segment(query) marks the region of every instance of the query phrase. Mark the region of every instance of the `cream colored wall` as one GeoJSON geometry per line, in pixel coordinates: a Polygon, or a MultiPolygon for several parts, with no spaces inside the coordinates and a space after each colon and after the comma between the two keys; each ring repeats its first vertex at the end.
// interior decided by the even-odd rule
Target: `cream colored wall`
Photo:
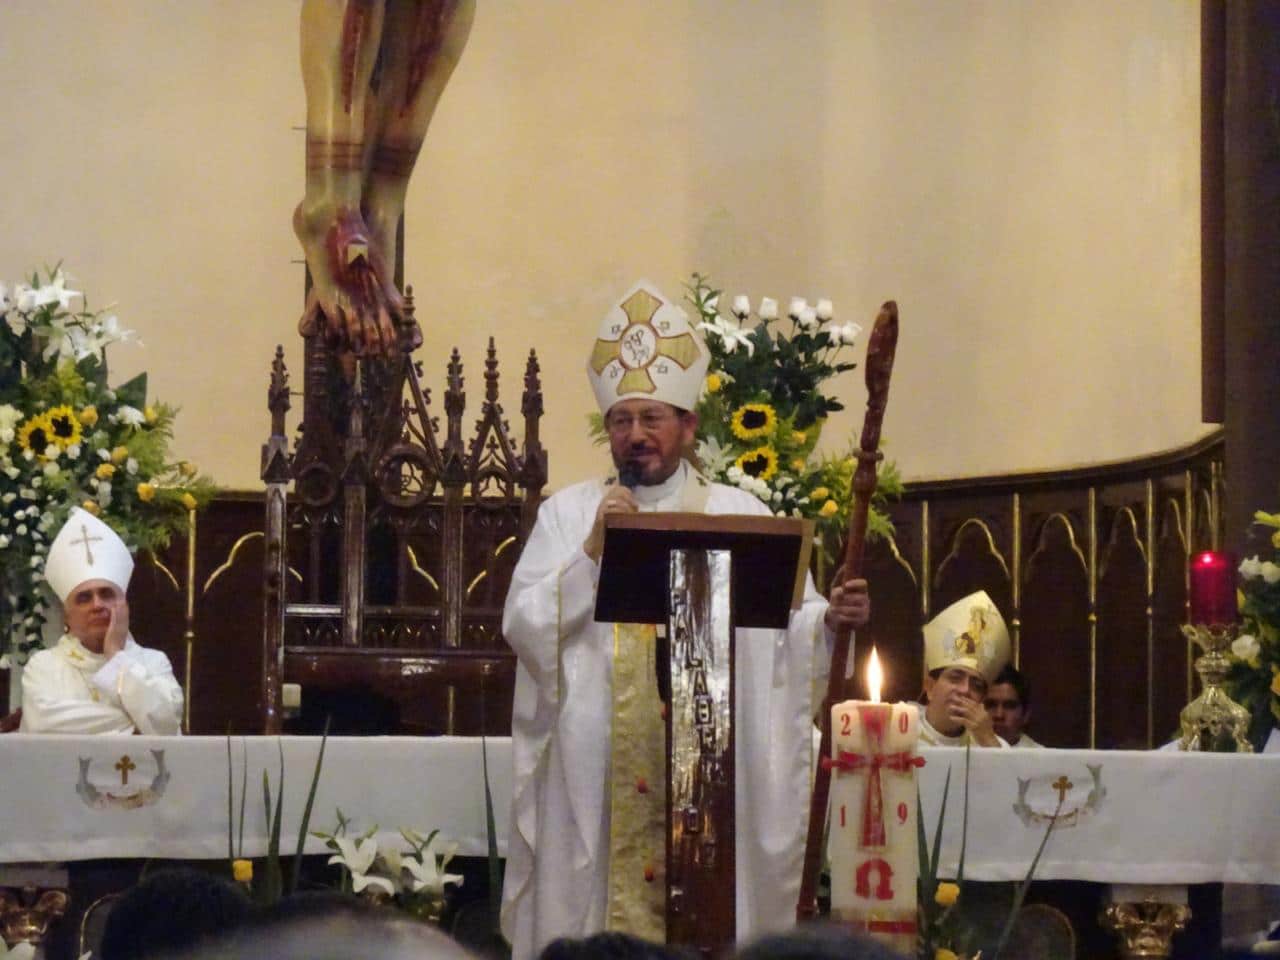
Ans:
{"type": "MultiPolygon", "coordinates": [[[[469,46],[440,106],[410,191],[406,271],[417,292],[429,384],[439,387],[449,346],[462,348],[475,408],[484,340],[496,335],[513,393],[529,347],[542,357],[553,488],[597,469],[603,456],[586,442],[583,416],[592,403],[581,365],[599,316],[630,281],[643,274],[673,293],[695,268],[752,297],[831,296],[840,318],[868,323],[883,298],[899,299],[903,333],[886,427],[891,452],[910,479],[1047,468],[1139,455],[1187,442],[1199,435],[1198,6],[1185,0],[734,2],[730,0],[481,0],[469,46]]],[[[9,0],[0,6],[3,211],[0,278],[12,281],[35,265],[62,258],[97,302],[112,301],[146,344],[111,357],[120,378],[146,368],[155,394],[182,405],[176,446],[231,488],[254,489],[264,430],[266,376],[274,344],[282,341],[300,387],[300,344],[295,332],[303,276],[288,219],[302,191],[303,118],[295,0],[9,0]]],[[[829,444],[854,428],[865,394],[855,374],[841,388],[853,412],[831,424],[829,444]]]]}

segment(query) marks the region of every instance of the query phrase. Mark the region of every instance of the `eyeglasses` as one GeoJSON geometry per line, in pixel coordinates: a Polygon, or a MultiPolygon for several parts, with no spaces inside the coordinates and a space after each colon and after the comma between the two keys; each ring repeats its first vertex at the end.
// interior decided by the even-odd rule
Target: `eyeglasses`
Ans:
{"type": "Polygon", "coordinates": [[[655,433],[676,417],[670,411],[643,411],[638,418],[626,413],[608,417],[605,422],[605,427],[610,434],[619,435],[625,435],[631,432],[637,422],[643,431],[650,434],[655,433]]]}

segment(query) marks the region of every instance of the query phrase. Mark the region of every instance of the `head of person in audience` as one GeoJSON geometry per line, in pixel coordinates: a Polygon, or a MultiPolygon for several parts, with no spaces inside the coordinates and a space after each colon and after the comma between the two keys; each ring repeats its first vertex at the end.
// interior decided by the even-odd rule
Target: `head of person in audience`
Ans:
{"type": "Polygon", "coordinates": [[[85,648],[95,653],[102,653],[108,631],[114,620],[122,617],[127,625],[128,608],[125,596],[134,565],[133,559],[122,539],[107,525],[95,516],[77,506],[50,545],[45,567],[45,580],[62,605],[66,632],[76,637],[85,648]]]}
{"type": "Polygon", "coordinates": [[[1031,716],[1031,704],[1029,687],[1025,678],[1017,668],[1009,664],[1003,668],[987,691],[984,700],[984,705],[991,716],[995,732],[1012,745],[1016,745],[1023,735],[1023,730],[1031,716]]]}
{"type": "Polygon", "coordinates": [[[373,905],[345,894],[326,891],[289,896],[260,911],[252,920],[233,933],[182,956],[191,960],[362,960],[475,960],[472,955],[438,928],[408,917],[393,909],[373,905]]]}
{"type": "Polygon", "coordinates": [[[927,673],[924,684],[926,701],[925,718],[934,729],[946,736],[958,736],[972,720],[966,718],[979,711],[990,684],[1008,660],[1010,647],[1008,631],[1003,618],[986,591],[977,591],[951,604],[923,627],[925,663],[927,673]]]}
{"type": "Polygon", "coordinates": [[[866,936],[835,924],[815,923],[797,927],[787,932],[767,935],[748,944],[733,954],[733,960],[909,960],[906,956],[866,936]]]}
{"type": "Polygon", "coordinates": [[[98,955],[99,960],[146,960],[153,957],[166,957],[237,929],[250,918],[252,902],[240,886],[227,879],[196,869],[183,868],[161,870],[146,877],[112,904],[105,923],[98,955]]]}
{"type": "Polygon", "coordinates": [[[691,949],[657,943],[627,933],[615,932],[603,932],[583,938],[560,938],[547,945],[540,954],[538,960],[697,960],[698,954],[691,949]]]}

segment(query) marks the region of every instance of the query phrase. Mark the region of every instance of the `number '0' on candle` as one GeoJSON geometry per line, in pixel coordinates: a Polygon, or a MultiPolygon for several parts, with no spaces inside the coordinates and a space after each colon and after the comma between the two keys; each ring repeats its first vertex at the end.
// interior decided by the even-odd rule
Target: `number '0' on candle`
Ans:
{"type": "Polygon", "coordinates": [[[881,690],[883,682],[883,674],[876,649],[873,645],[868,659],[867,674],[867,682],[870,702],[878,704],[881,700],[881,690]]]}

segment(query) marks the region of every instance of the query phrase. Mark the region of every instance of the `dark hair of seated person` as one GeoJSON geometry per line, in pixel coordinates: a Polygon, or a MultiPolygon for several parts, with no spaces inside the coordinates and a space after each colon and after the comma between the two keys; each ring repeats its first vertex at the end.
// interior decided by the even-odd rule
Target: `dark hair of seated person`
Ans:
{"type": "Polygon", "coordinates": [[[172,954],[240,927],[250,917],[252,905],[246,893],[236,884],[224,878],[192,868],[161,870],[148,876],[121,896],[112,906],[106,920],[98,953],[99,960],[139,960],[172,954]]]}
{"type": "Polygon", "coordinates": [[[560,938],[549,943],[540,954],[538,960],[696,960],[698,954],[684,948],[655,943],[630,934],[618,932],[602,932],[581,939],[569,938],[560,938]]]}
{"type": "Polygon", "coordinates": [[[259,911],[251,920],[229,935],[204,944],[181,956],[180,960],[364,960],[474,960],[471,954],[437,927],[407,917],[399,911],[372,905],[351,895],[329,890],[290,895],[259,911]]]}
{"type": "Polygon", "coordinates": [[[815,924],[801,926],[784,933],[766,935],[753,941],[733,955],[734,960],[909,960],[905,956],[864,935],[835,924],[815,924]]]}

